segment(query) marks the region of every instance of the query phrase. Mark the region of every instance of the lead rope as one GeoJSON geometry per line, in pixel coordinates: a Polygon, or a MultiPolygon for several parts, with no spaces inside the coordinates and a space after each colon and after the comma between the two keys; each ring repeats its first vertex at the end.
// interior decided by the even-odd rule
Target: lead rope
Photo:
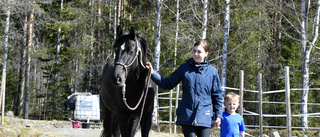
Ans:
{"type": "MultiPolygon", "coordinates": [[[[139,125],[140,125],[140,123],[143,113],[146,100],[148,93],[148,89],[150,88],[148,88],[150,81],[151,76],[151,72],[148,68],[148,72],[147,79],[145,85],[145,96],[143,91],[142,94],[138,102],[134,108],[133,106],[133,108],[128,105],[126,101],[125,93],[126,89],[126,85],[125,83],[122,87],[123,101],[126,106],[129,110],[133,110],[132,111],[137,109],[137,108],[140,104],[142,100],[143,95],[144,96],[144,100],[142,105],[141,112],[137,126],[135,128],[135,132],[133,133],[136,133],[139,125]]],[[[129,66],[123,64],[123,63],[116,62],[116,64],[118,64],[124,66],[125,70],[126,71],[127,71],[127,67],[132,65],[134,61],[137,57],[138,56],[135,56],[134,60],[128,65],[129,66]]],[[[147,69],[147,67],[143,64],[141,59],[142,57],[141,52],[140,54],[140,59],[138,61],[143,67],[143,68],[147,69]]],[[[136,43],[138,47],[137,53],[136,55],[141,51],[138,41],[136,39],[136,43]]]]}
{"type": "Polygon", "coordinates": [[[150,81],[151,76],[151,72],[148,68],[148,71],[147,80],[145,84],[146,84],[146,88],[145,86],[146,90],[145,92],[146,92],[144,99],[144,101],[142,105],[140,117],[138,123],[136,127],[135,132],[136,133],[138,129],[138,127],[140,124],[142,117],[143,113],[146,100],[148,93],[148,89],[150,88],[148,88],[150,81]]]}
{"type": "MultiPolygon", "coordinates": [[[[122,89],[123,101],[126,107],[130,110],[132,110],[132,111],[137,109],[137,108],[140,104],[144,95],[144,93],[143,91],[138,102],[135,107],[131,107],[127,104],[125,95],[126,89],[126,84],[123,84],[122,89]]],[[[147,82],[148,86],[149,85],[150,77],[150,71],[148,71],[147,82]]],[[[148,88],[145,90],[148,91],[148,88]]]]}
{"type": "MultiPolygon", "coordinates": [[[[139,43],[136,39],[136,44],[138,48],[137,51],[136,55],[132,62],[128,65],[122,64],[124,63],[117,62],[114,64],[122,65],[125,69],[125,71],[127,71],[127,67],[131,66],[133,63],[137,58],[139,54],[140,51],[140,60],[138,57],[138,61],[142,66],[142,67],[146,69],[146,66],[142,63],[141,58],[143,57],[141,57],[142,55],[141,50],[139,44],[139,43]]],[[[128,105],[126,101],[125,93],[126,89],[126,85],[125,83],[122,87],[123,101],[126,106],[129,110],[136,110],[139,105],[141,102],[144,95],[144,92],[142,92],[142,94],[138,102],[134,108],[133,106],[133,108],[128,105]]],[[[150,76],[150,72],[148,68],[148,78],[147,82],[149,83],[147,83],[149,86],[150,76]]],[[[149,89],[145,90],[148,91],[148,90],[149,89]]]]}
{"type": "Polygon", "coordinates": [[[133,110],[132,111],[137,109],[137,108],[141,102],[144,95],[144,92],[142,92],[142,94],[138,102],[134,108],[133,106],[133,108],[128,105],[126,101],[125,92],[126,90],[125,89],[126,85],[124,84],[122,87],[123,101],[126,106],[129,110],[133,110]]]}
{"type": "Polygon", "coordinates": [[[140,125],[140,123],[143,113],[146,100],[148,93],[148,89],[149,89],[148,87],[150,82],[151,74],[150,70],[148,68],[148,72],[147,79],[145,85],[145,95],[143,91],[142,94],[136,106],[132,108],[127,104],[125,96],[125,86],[126,88],[125,83],[122,87],[123,101],[127,108],[131,110],[136,110],[137,108],[140,104],[143,96],[144,96],[144,100],[142,105],[141,112],[137,126],[135,128],[135,132],[133,133],[136,133],[139,125],[140,125]]]}

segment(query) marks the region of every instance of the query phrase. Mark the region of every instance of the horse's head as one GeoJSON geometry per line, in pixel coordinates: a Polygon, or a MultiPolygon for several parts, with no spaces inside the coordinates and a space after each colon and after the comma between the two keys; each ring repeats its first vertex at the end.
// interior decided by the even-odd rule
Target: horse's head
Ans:
{"type": "Polygon", "coordinates": [[[132,76],[136,78],[138,78],[143,69],[146,69],[144,63],[145,65],[147,61],[146,52],[147,48],[146,41],[141,37],[136,34],[134,29],[131,26],[130,32],[125,34],[123,34],[122,30],[119,25],[117,28],[117,38],[115,41],[113,46],[115,55],[114,64],[114,69],[113,73],[112,80],[113,85],[118,86],[123,86],[129,74],[134,74],[130,76],[132,76]]]}

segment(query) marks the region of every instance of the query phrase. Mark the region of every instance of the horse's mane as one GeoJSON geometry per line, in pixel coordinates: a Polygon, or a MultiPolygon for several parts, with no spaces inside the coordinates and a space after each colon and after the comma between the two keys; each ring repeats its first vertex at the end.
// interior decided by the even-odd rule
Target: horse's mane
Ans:
{"type": "Polygon", "coordinates": [[[147,42],[145,39],[146,38],[141,37],[140,35],[136,35],[138,39],[139,43],[140,42],[142,52],[143,56],[142,54],[143,59],[143,63],[146,64],[147,60],[147,51],[148,47],[147,42]]]}
{"type": "Polygon", "coordinates": [[[105,72],[105,70],[111,67],[112,65],[113,67],[114,61],[108,61],[104,67],[103,66],[103,71],[101,72],[105,72]]]}

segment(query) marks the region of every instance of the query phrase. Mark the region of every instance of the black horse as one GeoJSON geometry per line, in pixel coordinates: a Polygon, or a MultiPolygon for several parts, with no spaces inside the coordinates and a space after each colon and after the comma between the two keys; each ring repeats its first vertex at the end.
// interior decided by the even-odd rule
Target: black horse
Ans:
{"type": "Polygon", "coordinates": [[[148,62],[147,55],[147,43],[144,38],[135,33],[134,29],[131,26],[130,33],[123,34],[122,30],[119,25],[117,28],[117,38],[115,41],[113,46],[115,54],[114,63],[110,63],[106,64],[103,70],[103,75],[101,85],[100,100],[103,122],[103,127],[102,136],[109,137],[116,136],[114,137],[119,137],[121,132],[121,137],[133,137],[137,130],[140,121],[141,133],[141,137],[148,137],[152,122],[152,116],[154,100],[154,92],[152,88],[149,88],[150,74],[149,70],[145,66],[146,62],[148,62]]]}

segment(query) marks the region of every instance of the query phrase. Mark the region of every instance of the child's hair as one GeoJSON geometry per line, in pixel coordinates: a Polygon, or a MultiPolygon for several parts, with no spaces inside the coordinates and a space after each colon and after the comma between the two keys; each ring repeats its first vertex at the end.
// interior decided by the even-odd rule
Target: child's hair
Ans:
{"type": "Polygon", "coordinates": [[[240,96],[239,95],[232,92],[228,92],[225,97],[224,100],[225,102],[232,101],[239,101],[240,100],[240,96]]]}

